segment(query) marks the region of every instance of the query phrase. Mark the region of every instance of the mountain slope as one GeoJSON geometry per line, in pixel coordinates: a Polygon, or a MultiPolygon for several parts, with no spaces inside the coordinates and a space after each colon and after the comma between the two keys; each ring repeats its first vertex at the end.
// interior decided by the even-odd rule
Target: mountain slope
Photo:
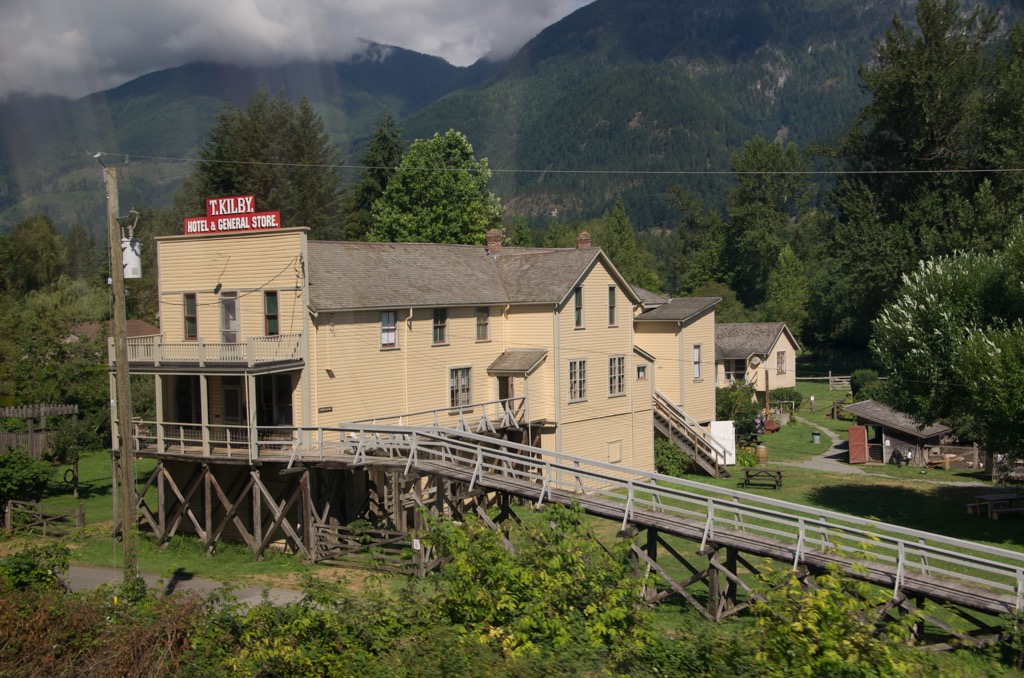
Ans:
{"type": "Polygon", "coordinates": [[[547,29],[522,48],[493,82],[474,91],[455,92],[403,121],[410,135],[423,136],[439,128],[455,127],[467,133],[479,155],[488,157],[492,168],[525,171],[497,173],[496,185],[514,211],[531,215],[590,216],[607,208],[617,192],[626,194],[631,212],[651,227],[669,225],[672,216],[662,196],[665,186],[676,182],[712,200],[721,195],[725,177],[717,175],[652,176],[643,172],[696,172],[727,170],[730,156],[754,135],[806,143],[828,139],[843,130],[865,99],[859,89],[858,66],[868,58],[871,47],[905,3],[894,0],[722,0],[711,4],[701,0],[598,0],[547,29]]]}
{"type": "MultiPolygon", "coordinates": [[[[355,141],[366,135],[387,107],[397,116],[410,113],[454,90],[473,85],[495,74],[501,65],[484,62],[465,68],[455,67],[441,59],[396,48],[374,45],[361,57],[345,63],[294,63],[276,67],[250,68],[208,63],[191,64],[146,75],[109,91],[71,101],[55,97],[16,100],[0,105],[0,234],[31,213],[46,212],[62,227],[76,222],[87,224],[95,234],[103,231],[104,197],[99,169],[89,152],[100,150],[115,154],[177,158],[191,155],[203,141],[226,101],[244,107],[250,95],[263,86],[274,94],[283,90],[290,99],[306,96],[326,122],[333,140],[348,154],[355,141]]],[[[149,163],[129,164],[123,171],[121,205],[165,206],[187,168],[180,162],[149,163]]]]}

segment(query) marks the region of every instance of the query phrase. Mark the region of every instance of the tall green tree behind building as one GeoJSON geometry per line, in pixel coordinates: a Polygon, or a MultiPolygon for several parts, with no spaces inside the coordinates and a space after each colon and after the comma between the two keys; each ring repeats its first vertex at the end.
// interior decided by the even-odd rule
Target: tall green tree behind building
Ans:
{"type": "Polygon", "coordinates": [[[848,173],[839,180],[833,199],[838,222],[828,231],[828,249],[834,256],[827,274],[828,283],[815,304],[816,333],[821,340],[857,347],[867,345],[871,321],[899,286],[901,277],[923,259],[966,250],[989,252],[1002,243],[1024,207],[1024,176],[1001,170],[1019,166],[1024,154],[1024,34],[1019,23],[1006,32],[995,12],[979,7],[964,12],[960,0],[921,0],[916,9],[916,28],[897,19],[875,50],[874,58],[861,69],[861,78],[872,99],[860,112],[836,154],[848,173]]]}
{"type": "Polygon", "coordinates": [[[375,202],[383,196],[391,177],[401,163],[404,153],[404,146],[401,140],[401,131],[389,110],[376,124],[368,142],[366,150],[360,160],[362,167],[359,178],[347,191],[344,198],[345,212],[345,240],[362,240],[373,228],[372,208],[375,202]]]}
{"type": "Polygon", "coordinates": [[[193,167],[174,200],[175,219],[205,213],[205,198],[219,196],[253,194],[259,211],[280,210],[283,224],[310,227],[313,239],[335,239],[343,237],[341,187],[337,169],[339,154],[330,142],[323,122],[304,97],[296,107],[282,93],[272,98],[264,88],[251,96],[244,111],[227,103],[199,153],[202,160],[193,167]]]}
{"type": "Polygon", "coordinates": [[[483,244],[487,230],[500,227],[503,211],[500,200],[487,188],[491,173],[486,159],[477,160],[466,136],[450,129],[445,135],[435,134],[432,138],[413,142],[380,198],[373,205],[373,226],[368,236],[370,240],[388,242],[425,242],[483,244]]]}

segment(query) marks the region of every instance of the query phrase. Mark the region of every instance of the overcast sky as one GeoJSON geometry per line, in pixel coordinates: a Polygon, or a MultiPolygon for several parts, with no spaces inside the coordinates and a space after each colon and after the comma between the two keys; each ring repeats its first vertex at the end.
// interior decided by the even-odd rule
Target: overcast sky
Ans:
{"type": "Polygon", "coordinates": [[[454,65],[468,65],[485,56],[507,57],[542,29],[593,0],[161,0],[0,0],[0,100],[15,92],[77,97],[113,87],[149,72],[202,60],[244,65],[278,63],[290,60],[343,60],[359,50],[365,39],[442,57],[454,65]]]}

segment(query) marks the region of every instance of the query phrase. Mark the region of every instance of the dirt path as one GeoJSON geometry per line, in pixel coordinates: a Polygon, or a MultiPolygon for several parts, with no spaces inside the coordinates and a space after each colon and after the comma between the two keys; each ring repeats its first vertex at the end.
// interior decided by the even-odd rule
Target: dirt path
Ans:
{"type": "Polygon", "coordinates": [[[793,416],[796,421],[811,427],[827,436],[831,442],[830,448],[824,453],[802,462],[790,462],[785,465],[798,466],[815,470],[852,475],[862,475],[866,472],[857,466],[853,466],[847,463],[848,455],[848,444],[835,432],[800,416],[793,416]]]}
{"type": "MultiPolygon", "coordinates": [[[[71,564],[66,579],[69,587],[74,591],[92,590],[104,584],[117,585],[124,581],[121,569],[105,567],[71,564]]],[[[189,591],[206,597],[215,590],[224,586],[221,582],[189,575],[166,577],[143,573],[143,577],[150,588],[157,588],[168,594],[175,591],[189,591]]],[[[278,587],[266,588],[255,586],[237,588],[232,592],[239,602],[249,605],[255,605],[263,601],[265,591],[268,599],[278,605],[296,601],[303,597],[303,591],[278,587]]]]}

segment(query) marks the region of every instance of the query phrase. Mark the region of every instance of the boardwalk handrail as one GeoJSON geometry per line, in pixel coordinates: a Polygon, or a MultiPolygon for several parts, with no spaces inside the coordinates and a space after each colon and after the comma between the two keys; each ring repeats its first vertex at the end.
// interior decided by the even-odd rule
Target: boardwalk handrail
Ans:
{"type": "Polygon", "coordinates": [[[334,429],[299,429],[290,461],[366,464],[385,460],[412,469],[449,473],[474,485],[495,487],[498,482],[517,483],[522,494],[529,494],[539,506],[546,502],[597,501],[604,515],[614,512],[624,526],[655,515],[675,519],[675,533],[707,543],[742,540],[791,563],[821,566],[838,560],[862,566],[861,577],[894,587],[894,595],[908,586],[942,585],[947,599],[957,603],[967,597],[980,609],[995,613],[1010,613],[1024,609],[1024,553],[825,510],[554,452],[454,429],[359,425],[348,425],[334,429]]]}
{"type": "Polygon", "coordinates": [[[455,407],[436,408],[420,411],[356,420],[350,423],[363,424],[409,426],[422,419],[435,427],[442,427],[441,418],[458,417],[458,424],[454,427],[460,430],[482,433],[488,430],[494,432],[494,422],[498,422],[498,428],[518,428],[523,422],[526,410],[526,397],[521,397],[509,398],[477,402],[455,407]],[[474,427],[465,417],[478,409],[481,415],[474,427]]]}

